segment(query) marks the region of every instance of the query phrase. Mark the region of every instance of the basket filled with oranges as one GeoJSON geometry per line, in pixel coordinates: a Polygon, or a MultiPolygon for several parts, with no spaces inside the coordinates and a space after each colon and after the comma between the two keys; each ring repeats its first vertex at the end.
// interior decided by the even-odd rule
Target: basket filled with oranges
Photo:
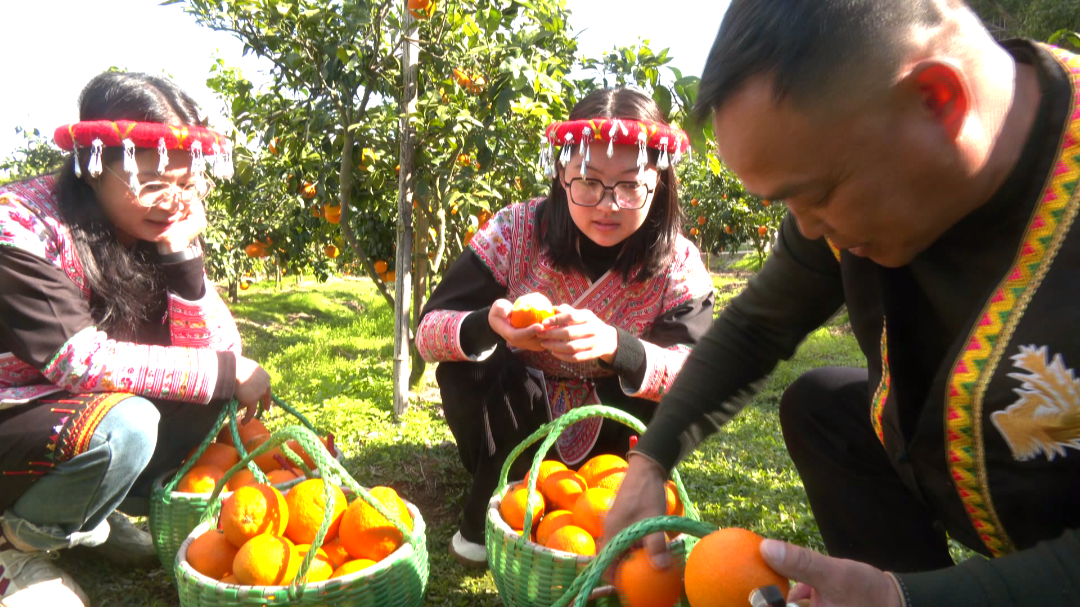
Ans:
{"type": "Polygon", "coordinates": [[[623,607],[678,605],[682,607],[705,606],[748,605],[752,592],[772,585],[785,598],[790,588],[789,581],[771,569],[760,554],[760,544],[764,538],[748,530],[734,527],[717,529],[713,524],[673,516],[663,516],[643,520],[629,526],[613,538],[574,582],[554,607],[583,607],[598,596],[616,596],[623,607]],[[665,569],[656,568],[643,548],[637,547],[642,538],[656,532],[677,533],[697,539],[685,559],[677,558],[665,569]],[[614,566],[614,585],[597,587],[604,573],[614,566]]]}
{"type": "Polygon", "coordinates": [[[254,604],[344,606],[420,606],[423,600],[429,574],[424,520],[417,509],[388,487],[362,488],[328,452],[317,436],[301,426],[291,426],[256,448],[219,481],[199,522],[179,548],[173,567],[182,607],[212,607],[254,604]],[[242,472],[247,463],[293,439],[312,456],[322,473],[321,478],[307,479],[283,492],[269,484],[259,483],[223,493],[232,475],[242,472]]]}
{"type": "MultiPolygon", "coordinates": [[[[575,471],[560,462],[543,459],[564,429],[585,419],[599,417],[623,423],[641,434],[646,429],[639,420],[621,410],[604,406],[588,406],[574,409],[540,428],[513,450],[502,468],[500,482],[490,502],[486,523],[486,543],[488,563],[503,602],[510,607],[527,606],[547,607],[555,604],[596,557],[596,542],[603,536],[603,523],[627,469],[627,462],[617,455],[599,455],[587,461],[575,471]],[[530,470],[522,483],[509,483],[507,479],[511,465],[527,448],[542,440],[530,470]]],[[[689,501],[676,470],[666,487],[668,513],[696,519],[697,515],[689,501]]],[[[680,534],[669,541],[669,548],[675,555],[685,555],[692,538],[680,534]]],[[[600,607],[615,607],[621,604],[615,596],[599,596],[594,604],[600,607]]]]}
{"type": "MultiPolygon", "coordinates": [[[[177,550],[194,527],[198,524],[216,484],[251,451],[271,439],[271,433],[256,417],[242,425],[238,420],[236,400],[224,405],[214,426],[202,443],[188,457],[178,471],[167,473],[156,480],[150,502],[149,528],[159,560],[170,574],[177,550]]],[[[245,468],[232,475],[226,487],[227,492],[256,483],[270,484],[283,491],[307,478],[318,475],[318,470],[311,455],[294,440],[284,446],[264,453],[246,463],[245,468]]],[[[275,403],[310,429],[312,425],[302,414],[275,397],[275,403]]],[[[340,459],[341,455],[333,446],[333,437],[329,433],[323,441],[323,446],[340,459]]]]}

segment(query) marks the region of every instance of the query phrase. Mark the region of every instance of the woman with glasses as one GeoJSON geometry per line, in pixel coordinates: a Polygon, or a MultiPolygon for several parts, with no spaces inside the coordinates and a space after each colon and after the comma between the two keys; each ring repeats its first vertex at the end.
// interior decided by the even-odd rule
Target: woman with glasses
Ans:
{"type": "MultiPolygon", "coordinates": [[[[695,246],[680,234],[682,219],[673,164],[689,144],[685,134],[664,123],[662,112],[648,96],[629,88],[593,92],[574,107],[568,122],[551,125],[545,139],[545,159],[554,162],[553,144],[560,150],[548,196],[502,209],[475,235],[462,255],[451,265],[426,306],[417,334],[417,346],[426,360],[440,362],[437,373],[446,420],[456,440],[463,465],[473,477],[460,527],[451,542],[450,551],[464,565],[485,567],[484,520],[502,466],[509,452],[540,425],[578,406],[601,403],[623,409],[647,423],[690,349],[712,324],[713,296],[712,282],[695,246]],[[537,291],[556,304],[556,316],[519,330],[508,322],[514,299],[537,291]]],[[[621,424],[590,420],[573,425],[560,437],[551,455],[574,467],[600,453],[627,454],[632,432],[621,424]]],[[[527,454],[518,459],[512,478],[522,478],[532,458],[527,454]]]]}
{"type": "Polygon", "coordinates": [[[56,550],[79,546],[113,562],[137,567],[157,564],[149,536],[119,514],[146,515],[152,481],[181,462],[211,429],[223,402],[236,397],[251,417],[260,403],[269,404],[270,378],[263,368],[240,354],[240,338],[230,314],[205,275],[199,237],[206,225],[203,201],[212,187],[207,172],[228,173],[228,142],[204,126],[194,100],[165,78],[133,73],[106,73],[93,78],[80,95],[80,122],[57,130],[57,144],[74,152],[55,173],[0,187],[0,577],[0,605],[83,606],[87,599],[77,584],[47,557],[56,550]]]}

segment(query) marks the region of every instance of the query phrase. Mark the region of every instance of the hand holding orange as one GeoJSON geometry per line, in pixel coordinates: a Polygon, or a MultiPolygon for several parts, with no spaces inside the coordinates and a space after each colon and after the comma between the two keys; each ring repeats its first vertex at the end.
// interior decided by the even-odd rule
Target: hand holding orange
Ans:
{"type": "Polygon", "coordinates": [[[521,329],[537,324],[541,324],[546,319],[555,315],[555,311],[549,299],[542,294],[533,292],[519,297],[514,303],[509,316],[510,323],[514,328],[521,329]]]}

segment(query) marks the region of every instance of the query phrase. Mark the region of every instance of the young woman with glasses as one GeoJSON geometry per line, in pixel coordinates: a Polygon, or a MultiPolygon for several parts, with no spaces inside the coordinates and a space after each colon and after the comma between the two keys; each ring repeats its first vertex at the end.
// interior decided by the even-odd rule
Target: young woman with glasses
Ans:
{"type": "MultiPolygon", "coordinates": [[[[549,127],[547,141],[562,149],[548,196],[502,209],[483,227],[447,271],[424,310],[416,342],[426,360],[440,362],[437,373],[446,420],[456,440],[463,465],[473,477],[459,528],[449,549],[464,565],[485,566],[484,518],[502,466],[510,451],[542,424],[576,407],[598,403],[618,407],[647,423],[690,349],[712,324],[713,296],[712,282],[695,246],[680,234],[682,219],[672,158],[688,146],[685,134],[665,124],[660,110],[648,96],[628,88],[593,92],[574,107],[568,122],[549,127]],[[544,294],[556,305],[556,316],[524,329],[515,329],[508,320],[514,299],[534,291],[544,294]]],[[[601,452],[626,456],[632,432],[620,424],[589,420],[568,428],[551,454],[572,467],[601,452]]],[[[522,478],[532,456],[518,458],[514,478],[522,478]]]]}
{"type": "Polygon", "coordinates": [[[230,313],[205,275],[199,237],[206,226],[203,202],[213,184],[204,176],[206,164],[221,168],[224,138],[204,127],[194,101],[167,79],[136,73],[105,73],[93,78],[80,95],[80,122],[57,130],[57,144],[75,151],[57,172],[0,187],[0,526],[0,604],[74,606],[87,602],[79,586],[47,557],[51,551],[80,546],[121,565],[150,566],[157,562],[149,537],[120,514],[145,515],[153,480],[180,463],[209,431],[224,401],[236,397],[251,416],[260,403],[269,404],[270,379],[265,369],[240,354],[240,338],[230,313]]]}

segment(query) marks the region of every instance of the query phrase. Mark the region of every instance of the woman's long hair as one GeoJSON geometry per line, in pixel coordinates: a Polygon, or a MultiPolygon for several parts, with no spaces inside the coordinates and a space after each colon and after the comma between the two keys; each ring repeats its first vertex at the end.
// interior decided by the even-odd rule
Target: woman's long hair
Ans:
{"type": "MultiPolygon", "coordinates": [[[[640,228],[624,241],[623,249],[612,269],[622,274],[624,280],[644,281],[664,273],[670,263],[683,219],[683,214],[678,201],[677,182],[674,167],[659,171],[659,178],[648,215],[640,228]]],[[[584,273],[585,269],[578,247],[579,240],[585,237],[570,216],[568,195],[558,175],[553,178],[549,197],[540,207],[536,237],[555,267],[565,271],[572,269],[584,273]]],[[[666,124],[662,113],[654,101],[642,92],[627,88],[611,88],[594,91],[577,103],[570,114],[569,119],[618,118],[630,121],[651,121],[661,124],[666,124]]],[[[655,166],[660,151],[649,148],[649,162],[655,166]]]]}
{"type": "MultiPolygon", "coordinates": [[[[127,247],[120,243],[116,230],[104,214],[94,191],[88,183],[74,174],[74,154],[62,166],[56,183],[55,194],[62,219],[68,227],[91,294],[91,312],[99,328],[115,338],[133,338],[152,310],[160,306],[162,290],[156,269],[151,262],[145,246],[127,247]]],[[[194,100],[167,78],[140,73],[105,72],[95,77],[82,90],[79,100],[80,121],[107,120],[128,120],[192,126],[204,125],[194,100]]],[[[105,148],[102,158],[103,165],[121,160],[122,149],[105,148]]],[[[89,154],[84,151],[79,157],[83,174],[88,174],[89,154]]]]}

